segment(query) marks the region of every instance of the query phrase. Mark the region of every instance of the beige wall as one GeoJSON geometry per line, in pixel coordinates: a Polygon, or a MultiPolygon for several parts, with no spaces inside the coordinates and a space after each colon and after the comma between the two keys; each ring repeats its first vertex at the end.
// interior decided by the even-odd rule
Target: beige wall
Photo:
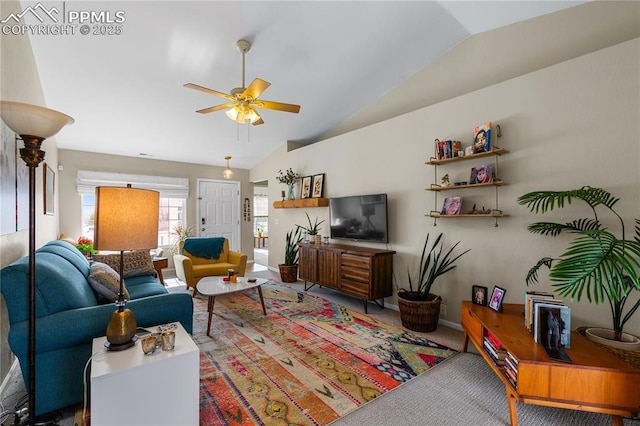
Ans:
{"type": "MultiPolygon", "coordinates": [[[[507,288],[506,302],[521,303],[526,290],[525,277],[528,270],[540,257],[560,255],[568,239],[536,236],[527,232],[526,225],[542,218],[531,214],[516,202],[517,197],[529,191],[545,189],[570,189],[588,185],[604,187],[620,198],[619,211],[627,220],[627,231],[633,229],[633,219],[640,211],[640,176],[638,169],[640,154],[640,130],[637,122],[640,109],[640,38],[580,57],[309,146],[287,152],[285,145],[250,171],[252,180],[269,179],[269,195],[276,200],[284,187],[275,180],[277,170],[291,167],[302,176],[325,172],[325,194],[329,197],[386,192],[389,199],[389,249],[397,251],[394,261],[394,286],[406,287],[407,268],[415,270],[426,233],[444,232],[449,243],[461,241],[460,247],[472,249],[454,270],[436,284],[435,291],[442,295],[448,311],[444,319],[457,324],[460,320],[460,300],[469,299],[472,284],[507,288]],[[512,152],[499,160],[501,177],[510,184],[499,191],[500,207],[511,216],[501,220],[497,228],[491,219],[464,219],[434,221],[424,216],[434,207],[433,193],[423,190],[435,181],[433,168],[424,164],[432,154],[434,139],[456,139],[470,143],[474,126],[488,121],[500,124],[502,129],[500,145],[512,152]]],[[[305,211],[329,221],[329,208],[310,209],[271,209],[270,214],[270,267],[275,268],[283,259],[284,234],[296,224],[305,223],[305,211]]],[[[595,325],[611,326],[608,305],[591,305],[584,301],[579,304],[572,302],[572,326],[595,325]]],[[[471,208],[474,199],[481,206],[493,206],[493,189],[464,190],[457,194],[467,199],[464,208],[471,208]]],[[[446,168],[453,180],[467,180],[470,168],[477,162],[469,161],[446,168]]],[[[589,212],[581,209],[548,215],[551,220],[564,221],[589,212]]],[[[640,333],[640,316],[636,315],[626,331],[640,333]]],[[[550,290],[546,276],[536,290],[550,290]]],[[[387,302],[393,305],[398,302],[394,294],[387,302]]],[[[324,224],[321,234],[328,235],[328,228],[324,224]]]]}
{"type": "MultiPolygon", "coordinates": [[[[82,234],[81,213],[81,198],[76,189],[77,170],[86,170],[119,173],[123,173],[188,178],[190,188],[187,203],[187,221],[189,226],[197,230],[197,183],[198,179],[222,180],[221,175],[224,168],[215,166],[201,165],[100,154],[60,149],[59,154],[59,161],[64,170],[59,173],[59,199],[61,216],[60,221],[60,232],[76,238],[82,234]]],[[[242,251],[248,255],[249,259],[253,259],[253,239],[252,222],[242,221],[242,205],[240,205],[241,231],[241,243],[242,251]]],[[[253,200],[253,185],[248,182],[249,170],[234,169],[234,176],[232,180],[240,182],[241,192],[241,202],[245,197],[253,200]]],[[[173,268],[173,261],[170,255],[170,267],[173,268]]]]}

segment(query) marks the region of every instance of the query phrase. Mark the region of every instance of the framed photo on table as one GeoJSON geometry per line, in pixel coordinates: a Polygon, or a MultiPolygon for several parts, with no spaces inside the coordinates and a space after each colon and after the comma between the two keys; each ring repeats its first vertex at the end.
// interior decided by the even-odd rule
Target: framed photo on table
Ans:
{"type": "Polygon", "coordinates": [[[49,165],[45,163],[43,169],[43,182],[44,192],[43,190],[44,198],[44,215],[54,215],[54,201],[55,179],[55,173],[49,165]]]}
{"type": "Polygon", "coordinates": [[[491,297],[489,300],[489,308],[497,312],[502,312],[502,306],[505,294],[506,294],[506,290],[498,286],[494,286],[491,297]]]}
{"type": "Polygon", "coordinates": [[[323,188],[324,174],[313,175],[312,194],[312,198],[321,198],[322,196],[323,188]]]}
{"type": "Polygon", "coordinates": [[[311,194],[312,176],[307,176],[302,178],[302,182],[301,197],[303,199],[308,198],[312,195],[311,194]]]}
{"type": "Polygon", "coordinates": [[[487,287],[477,285],[473,285],[472,290],[472,300],[473,304],[475,304],[483,306],[487,306],[487,294],[488,290],[487,287]]]}

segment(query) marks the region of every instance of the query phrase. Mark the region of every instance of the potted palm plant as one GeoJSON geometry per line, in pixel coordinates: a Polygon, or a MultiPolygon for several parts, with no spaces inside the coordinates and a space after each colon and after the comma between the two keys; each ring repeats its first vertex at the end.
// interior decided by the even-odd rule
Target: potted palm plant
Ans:
{"type": "Polygon", "coordinates": [[[286,234],[285,249],[284,263],[278,265],[282,282],[291,283],[297,281],[298,269],[299,248],[298,244],[302,241],[302,234],[300,228],[296,226],[295,230],[291,230],[286,234]]]}
{"type": "Polygon", "coordinates": [[[456,255],[452,254],[460,242],[455,243],[450,249],[445,252],[442,240],[444,234],[440,233],[429,247],[430,234],[427,234],[420,261],[418,273],[418,280],[414,289],[410,270],[408,274],[409,290],[403,289],[398,290],[398,304],[401,316],[402,325],[411,330],[423,332],[436,331],[440,311],[441,297],[432,293],[432,288],[437,278],[456,268],[455,261],[471,250],[468,249],[456,255]]]}
{"type": "MultiPolygon", "coordinates": [[[[619,199],[603,189],[586,186],[579,189],[560,191],[537,191],[528,193],[518,198],[519,204],[527,206],[531,212],[544,214],[557,208],[562,208],[576,200],[580,200],[586,203],[590,209],[592,217],[576,219],[568,223],[537,222],[527,226],[530,232],[554,237],[564,233],[574,234],[575,238],[559,258],[543,257],[529,271],[526,278],[527,285],[537,282],[538,270],[544,266],[550,269],[549,276],[556,293],[580,301],[585,292],[588,301],[597,304],[607,302],[611,309],[613,329],[603,333],[618,342],[624,341],[633,342],[639,340],[634,336],[624,333],[624,326],[634,315],[640,306],[640,300],[634,297],[634,290],[640,290],[640,221],[636,219],[635,235],[634,239],[627,239],[624,221],[614,208],[619,199]],[[607,211],[617,219],[619,226],[617,235],[612,231],[604,227],[598,215],[599,211],[607,211]]],[[[587,327],[584,331],[588,338],[591,333],[603,334],[587,327]]]]}
{"type": "Polygon", "coordinates": [[[305,212],[308,220],[308,226],[296,225],[299,230],[301,229],[305,230],[306,233],[314,238],[314,243],[319,244],[321,241],[321,237],[318,232],[322,229],[318,226],[324,222],[324,220],[318,222],[318,217],[316,217],[315,222],[312,224],[309,214],[305,212]]]}

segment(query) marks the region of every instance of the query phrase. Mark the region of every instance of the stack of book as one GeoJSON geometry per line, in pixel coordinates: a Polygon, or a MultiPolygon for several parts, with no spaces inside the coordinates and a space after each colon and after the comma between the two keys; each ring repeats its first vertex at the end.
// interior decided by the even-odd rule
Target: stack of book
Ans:
{"type": "Polygon", "coordinates": [[[508,351],[505,357],[504,368],[505,375],[511,384],[517,389],[518,364],[518,360],[508,351]]]}
{"type": "Polygon", "coordinates": [[[571,314],[570,307],[564,304],[561,299],[555,299],[553,294],[542,292],[525,292],[525,299],[524,308],[525,326],[534,338],[534,341],[553,348],[557,350],[561,347],[566,348],[570,348],[570,320],[571,314]]]}
{"type": "Polygon", "coordinates": [[[505,359],[507,352],[502,346],[501,342],[497,337],[487,330],[484,337],[484,341],[483,346],[485,351],[497,366],[501,367],[504,365],[505,359]]]}

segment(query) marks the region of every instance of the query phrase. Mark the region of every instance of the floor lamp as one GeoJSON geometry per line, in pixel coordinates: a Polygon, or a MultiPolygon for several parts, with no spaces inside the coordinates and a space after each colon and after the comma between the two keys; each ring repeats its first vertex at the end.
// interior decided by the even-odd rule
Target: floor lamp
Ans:
{"type": "Polygon", "coordinates": [[[135,317],[131,311],[125,308],[124,289],[124,251],[150,249],[158,246],[159,202],[159,192],[145,189],[133,189],[130,184],[125,187],[96,187],[95,191],[94,238],[94,248],[100,250],[120,251],[120,263],[119,267],[120,283],[116,310],[112,315],[107,325],[106,335],[107,339],[107,348],[112,351],[123,350],[133,346],[137,323],[135,317]]]}
{"type": "Polygon", "coordinates": [[[24,148],[20,148],[20,155],[29,169],[29,247],[28,251],[29,263],[29,302],[28,361],[29,425],[35,424],[35,412],[36,396],[35,392],[36,358],[36,338],[35,271],[36,263],[35,255],[36,237],[35,198],[36,175],[35,171],[39,164],[44,158],[45,152],[40,149],[43,141],[56,134],[66,125],[74,122],[73,118],[65,114],[49,109],[38,106],[22,103],[6,101],[0,101],[0,116],[6,125],[24,141],[24,148]]]}

